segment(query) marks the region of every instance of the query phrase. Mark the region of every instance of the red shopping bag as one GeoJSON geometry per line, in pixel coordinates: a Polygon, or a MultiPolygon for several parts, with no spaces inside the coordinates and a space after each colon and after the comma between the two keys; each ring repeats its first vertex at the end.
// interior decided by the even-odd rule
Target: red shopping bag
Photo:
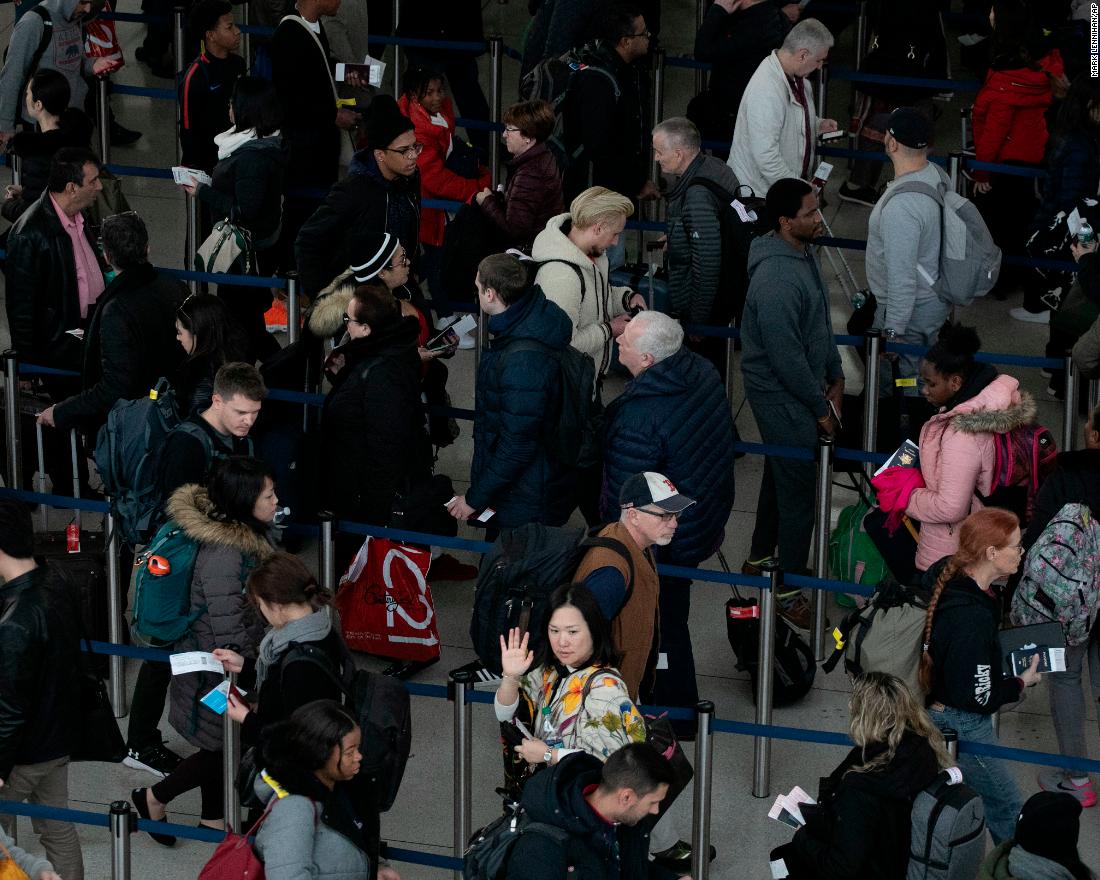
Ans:
{"type": "MultiPolygon", "coordinates": [[[[107,59],[117,63],[116,69],[121,68],[125,63],[122,47],[119,42],[114,21],[96,17],[84,23],[85,45],[85,56],[91,60],[107,59]]],[[[108,13],[112,12],[112,5],[108,0],[103,7],[103,12],[108,13]]]]}
{"type": "Polygon", "coordinates": [[[433,661],[441,655],[433,600],[427,578],[430,562],[430,551],[384,539],[367,537],[348,570],[341,579],[335,600],[345,641],[351,649],[398,660],[420,662],[433,661]]]}

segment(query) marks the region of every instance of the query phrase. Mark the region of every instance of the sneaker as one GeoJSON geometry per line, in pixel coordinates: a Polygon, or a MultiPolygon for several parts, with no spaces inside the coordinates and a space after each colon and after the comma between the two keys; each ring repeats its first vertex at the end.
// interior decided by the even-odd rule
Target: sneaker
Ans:
{"type": "Polygon", "coordinates": [[[136,769],[145,771],[162,778],[170,774],[181,761],[180,757],[162,744],[157,744],[138,750],[129,747],[127,756],[123,762],[126,766],[136,769]]]}
{"type": "Polygon", "coordinates": [[[1053,375],[1051,371],[1047,368],[1042,368],[1039,372],[1040,376],[1046,379],[1050,379],[1053,375]]]}
{"type": "Polygon", "coordinates": [[[478,682],[489,683],[495,682],[501,680],[501,676],[489,670],[478,660],[475,660],[451,671],[451,676],[458,672],[469,672],[478,682]]]}
{"type": "Polygon", "coordinates": [[[477,566],[463,563],[450,554],[445,553],[432,560],[429,570],[428,580],[433,583],[440,581],[470,581],[475,579],[478,575],[479,570],[477,566]]]}
{"type": "Polygon", "coordinates": [[[743,562],[740,573],[751,576],[765,576],[761,566],[767,561],[768,557],[764,557],[756,560],[747,559],[743,562]]]}
{"type": "Polygon", "coordinates": [[[1053,768],[1040,771],[1037,778],[1039,786],[1042,790],[1052,792],[1061,792],[1069,794],[1076,798],[1084,809],[1097,805],[1097,796],[1091,780],[1080,784],[1073,782],[1063,771],[1053,768]]]}
{"type": "Polygon", "coordinates": [[[811,630],[813,623],[813,613],[811,604],[804,595],[800,594],[793,601],[787,604],[779,604],[778,613],[796,628],[803,630],[811,630]]]}
{"type": "Polygon", "coordinates": [[[860,204],[870,207],[874,207],[878,201],[879,195],[873,188],[854,186],[847,181],[840,186],[838,193],[841,200],[846,202],[860,204]]]}
{"type": "Polygon", "coordinates": [[[1013,319],[1024,322],[1043,324],[1049,324],[1050,320],[1050,310],[1044,310],[1040,312],[1032,312],[1022,307],[1018,307],[1009,310],[1009,314],[1013,319]]]}
{"type": "MultiPolygon", "coordinates": [[[[653,861],[667,870],[680,874],[690,872],[691,866],[692,848],[690,842],[680,840],[668,849],[651,855],[653,861]]],[[[713,862],[717,855],[715,846],[711,845],[709,851],[709,861],[713,862]]]]}

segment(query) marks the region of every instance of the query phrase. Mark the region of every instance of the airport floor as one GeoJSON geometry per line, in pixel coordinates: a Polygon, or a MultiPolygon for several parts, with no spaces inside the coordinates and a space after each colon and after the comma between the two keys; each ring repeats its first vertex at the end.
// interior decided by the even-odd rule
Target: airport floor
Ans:
{"type": "MultiPolygon", "coordinates": [[[[788,828],[766,818],[772,798],[798,784],[812,792],[844,754],[840,747],[785,741],[773,743],[769,799],[752,797],[752,739],[721,733],[715,736],[711,838],[719,853],[709,875],[717,880],[768,877],[768,850],[790,838],[788,828]]],[[[442,700],[414,697],[414,744],[399,798],[383,819],[383,836],[396,846],[442,854],[451,852],[453,772],[452,706],[442,700]]],[[[700,694],[716,703],[718,718],[752,722],[755,715],[746,674],[738,672],[725,635],[724,608],[728,587],[697,581],[693,587],[691,618],[700,694]]],[[[127,197],[151,228],[152,262],[162,266],[183,266],[184,196],[168,181],[127,177],[124,184],[127,197]]],[[[173,103],[137,97],[118,97],[113,105],[121,123],[145,133],[134,146],[113,150],[111,160],[117,164],[165,168],[174,163],[173,103]]],[[[443,649],[441,661],[415,678],[417,682],[444,683],[447,671],[473,659],[467,634],[473,583],[441,583],[433,589],[443,649]]],[[[1019,295],[1007,302],[980,300],[957,316],[978,326],[985,351],[1042,355],[1046,328],[1013,321],[1006,312],[1019,301],[1019,295]]],[[[829,731],[846,731],[849,680],[839,668],[827,676],[819,671],[812,692],[798,704],[774,711],[775,724],[829,731]]],[[[501,775],[495,719],[487,705],[474,705],[473,828],[492,819],[501,804],[493,791],[501,775]]],[[[193,880],[212,850],[210,844],[186,841],[167,851],[143,834],[133,837],[132,876],[136,880],[193,880]]],[[[147,774],[121,766],[82,763],[71,772],[72,807],[105,812],[110,801],[127,798],[132,788],[156,781],[147,774]]],[[[1017,708],[1002,715],[1001,740],[1007,745],[1044,751],[1057,751],[1044,684],[1039,684],[1017,708]]],[[[763,460],[751,455],[737,461],[737,496],[724,541],[725,557],[737,568],[747,554],[763,460]]],[[[826,192],[826,217],[838,237],[865,239],[868,208],[841,203],[835,191],[845,177],[845,163],[839,159],[826,192]]],[[[696,13],[689,0],[665,0],[661,37],[670,54],[691,53],[696,13]]],[[[502,0],[485,5],[486,34],[502,33],[508,45],[517,46],[526,20],[526,3],[502,0]]],[[[81,827],[88,879],[110,877],[110,841],[105,828],[81,827]]],[[[130,62],[117,78],[126,84],[171,87],[134,60],[132,50],[140,43],[141,25],[121,22],[118,30],[130,62]]],[[[439,469],[452,477],[459,492],[465,487],[472,450],[469,422],[463,424],[460,438],[440,455],[439,469]]],[[[1062,406],[1045,395],[1045,383],[1036,370],[1011,369],[1038,401],[1040,419],[1061,439],[1062,406]]],[[[456,407],[473,407],[473,352],[466,350],[450,361],[450,391],[456,407]]],[[[692,71],[670,68],[666,85],[665,116],[681,114],[694,85],[692,71]]],[[[938,154],[958,145],[958,111],[971,96],[958,94],[941,106],[938,154]]],[[[1081,851],[1087,865],[1100,869],[1100,810],[1091,809],[1082,816],[1081,851]]],[[[821,259],[831,285],[835,328],[841,334],[850,310],[828,260],[821,259]]],[[[738,373],[732,399],[743,439],[759,440],[749,407],[744,407],[738,373]]],[[[187,825],[198,821],[198,796],[196,791],[173,802],[170,817],[187,825]]],[[[830,114],[844,123],[848,101],[847,83],[834,82],[829,89],[830,114]]],[[[1037,790],[1034,765],[1011,765],[1025,796],[1037,790]]],[[[441,878],[440,869],[396,864],[405,880],[441,878]]],[[[504,106],[515,97],[516,62],[505,60],[504,106]]],[[[863,384],[860,365],[853,356],[844,357],[851,392],[863,384]]],[[[854,499],[853,493],[838,486],[833,495],[833,518],[854,499]]],[[[1089,710],[1088,733],[1092,757],[1100,753],[1093,705],[1089,710]]],[[[842,35],[836,55],[850,65],[852,30],[842,35]]],[[[862,251],[845,251],[844,255],[862,285],[862,251]]],[[[37,848],[28,820],[20,819],[20,844],[37,848]]],[[[170,745],[184,752],[187,747],[165,722],[162,726],[170,745]]],[[[6,42],[11,26],[11,12],[0,13],[0,40],[6,42]]],[[[829,599],[829,617],[836,622],[844,612],[829,599]]],[[[311,565],[316,565],[316,545],[302,550],[311,565]]],[[[124,0],[119,11],[138,12],[135,0],[124,0]]],[[[488,60],[480,59],[481,74],[488,89],[488,60]]],[[[364,664],[380,669],[385,661],[365,657],[364,664]]],[[[7,327],[0,327],[0,348],[7,346],[7,327]]],[[[690,820],[684,819],[681,837],[690,838],[690,820]]],[[[131,688],[137,669],[131,662],[127,674],[131,688]]],[[[622,380],[614,380],[607,393],[615,394],[622,380]]],[[[53,513],[58,528],[63,514],[53,513]]]]}

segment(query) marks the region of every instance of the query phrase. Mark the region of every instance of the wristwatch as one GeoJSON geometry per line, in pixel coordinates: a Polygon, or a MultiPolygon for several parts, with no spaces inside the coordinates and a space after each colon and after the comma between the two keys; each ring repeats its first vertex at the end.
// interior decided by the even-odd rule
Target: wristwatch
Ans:
{"type": "Polygon", "coordinates": [[[547,765],[551,764],[553,752],[553,750],[548,748],[545,752],[543,756],[543,760],[547,765]]]}

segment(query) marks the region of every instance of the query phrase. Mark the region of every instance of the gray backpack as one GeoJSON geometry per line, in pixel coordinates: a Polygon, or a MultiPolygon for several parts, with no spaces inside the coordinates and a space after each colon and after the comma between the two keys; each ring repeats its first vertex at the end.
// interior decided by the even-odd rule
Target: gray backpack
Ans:
{"type": "Polygon", "coordinates": [[[924,194],[935,200],[941,209],[941,244],[939,260],[939,276],[934,285],[937,294],[944,303],[962,306],[970,305],[975,298],[986,295],[994,286],[999,276],[1002,253],[994,242],[985,222],[974,204],[950,188],[949,182],[944,175],[939,187],[916,181],[906,182],[888,188],[879,201],[882,210],[890,199],[902,193],[915,192],[924,194]]]}
{"type": "Polygon", "coordinates": [[[962,783],[952,784],[949,771],[945,770],[915,797],[911,815],[911,841],[906,880],[973,880],[981,866],[985,850],[985,831],[984,808],[981,798],[974,790],[962,783]]]}

